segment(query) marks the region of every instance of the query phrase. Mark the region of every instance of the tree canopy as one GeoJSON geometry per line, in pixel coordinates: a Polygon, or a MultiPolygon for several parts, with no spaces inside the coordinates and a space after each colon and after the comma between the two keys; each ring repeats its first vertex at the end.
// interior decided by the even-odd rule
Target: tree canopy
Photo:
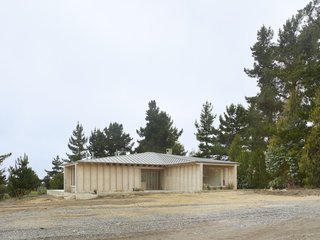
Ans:
{"type": "Polygon", "coordinates": [[[173,150],[173,154],[181,155],[185,154],[184,148],[181,144],[177,147],[179,137],[180,137],[183,131],[182,129],[180,130],[173,126],[173,121],[169,115],[165,112],[160,110],[156,103],[157,102],[153,100],[148,103],[149,108],[146,112],[146,126],[139,129],[137,133],[141,139],[138,142],[138,147],[134,150],[139,153],[144,152],[149,152],[166,153],[166,149],[170,148],[173,150]]]}
{"type": "Polygon", "coordinates": [[[317,186],[314,176],[315,172],[310,171],[310,162],[316,162],[314,156],[310,155],[310,151],[317,151],[316,143],[310,141],[317,136],[317,127],[310,129],[308,122],[315,122],[312,118],[316,103],[316,92],[320,87],[319,68],[320,54],[319,42],[320,36],[320,0],[314,0],[292,17],[288,19],[280,30],[275,42],[273,31],[269,28],[262,26],[257,35],[257,41],[251,49],[254,60],[253,69],[245,69],[246,73],[257,81],[259,91],[256,96],[247,98],[250,108],[248,119],[248,127],[255,134],[247,134],[247,138],[251,143],[246,151],[258,151],[265,154],[254,160],[255,166],[258,161],[262,167],[266,169],[263,175],[270,178],[265,185],[276,187],[289,187],[302,185],[303,177],[306,183],[317,186]]]}
{"type": "Polygon", "coordinates": [[[95,129],[91,132],[91,136],[89,138],[89,142],[88,149],[91,156],[92,157],[96,158],[105,157],[107,156],[107,151],[106,147],[107,141],[104,132],[99,129],[95,129]]]}
{"type": "Polygon", "coordinates": [[[115,122],[114,123],[110,123],[109,126],[104,129],[104,131],[106,139],[106,150],[107,156],[113,156],[117,154],[122,155],[126,154],[127,152],[131,152],[134,143],[132,143],[132,139],[129,134],[125,133],[123,129],[123,125],[115,122]]]}

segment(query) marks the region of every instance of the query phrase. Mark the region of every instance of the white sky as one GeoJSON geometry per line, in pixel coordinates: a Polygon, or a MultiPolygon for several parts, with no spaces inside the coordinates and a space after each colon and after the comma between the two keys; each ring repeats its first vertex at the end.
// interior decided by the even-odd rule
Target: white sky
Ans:
{"type": "Polygon", "coordinates": [[[183,128],[184,132],[180,140],[188,151],[196,150],[198,144],[194,135],[195,130],[194,121],[199,118],[202,105],[206,100],[213,102],[214,112],[218,115],[224,112],[226,105],[233,103],[245,103],[245,96],[253,96],[257,93],[256,82],[245,75],[243,69],[252,67],[252,60],[250,48],[256,41],[256,33],[262,25],[270,26],[277,32],[286,20],[307,4],[308,0],[265,0],[219,1],[215,0],[179,1],[131,1],[67,1],[63,0],[47,1],[10,1],[0,2],[0,79],[1,83],[0,106],[1,115],[0,124],[0,154],[12,152],[13,156],[5,161],[4,166],[14,165],[15,159],[26,152],[29,157],[30,165],[42,178],[45,174],[44,169],[50,169],[52,158],[58,154],[62,157],[66,157],[68,139],[78,120],[82,124],[87,135],[96,127],[101,129],[115,121],[123,124],[125,131],[137,140],[136,129],[145,125],[145,114],[149,100],[156,100],[159,107],[170,115],[179,129],[183,128]]]}

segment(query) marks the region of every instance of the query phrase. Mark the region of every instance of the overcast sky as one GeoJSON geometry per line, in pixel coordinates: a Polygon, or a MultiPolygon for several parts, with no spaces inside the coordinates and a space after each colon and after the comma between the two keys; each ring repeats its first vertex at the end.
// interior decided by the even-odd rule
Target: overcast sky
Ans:
{"type": "Polygon", "coordinates": [[[309,2],[305,0],[263,0],[219,1],[215,0],[173,1],[117,1],[57,1],[16,1],[10,0],[0,2],[0,79],[1,83],[0,106],[1,113],[0,126],[0,154],[12,152],[12,156],[4,162],[4,168],[14,164],[16,158],[25,153],[29,156],[30,165],[42,178],[45,174],[44,169],[50,169],[52,158],[58,154],[62,157],[66,157],[68,139],[79,120],[88,136],[95,127],[102,128],[115,121],[123,124],[125,131],[137,140],[136,129],[145,125],[145,114],[149,100],[156,100],[158,106],[172,117],[175,126],[184,131],[180,140],[188,151],[197,149],[194,123],[199,117],[203,102],[212,101],[216,115],[222,114],[226,106],[232,103],[245,103],[245,96],[254,96],[257,91],[255,79],[247,78],[242,69],[253,66],[250,48],[255,42],[257,30],[263,25],[269,26],[277,32],[286,20],[309,2]]]}

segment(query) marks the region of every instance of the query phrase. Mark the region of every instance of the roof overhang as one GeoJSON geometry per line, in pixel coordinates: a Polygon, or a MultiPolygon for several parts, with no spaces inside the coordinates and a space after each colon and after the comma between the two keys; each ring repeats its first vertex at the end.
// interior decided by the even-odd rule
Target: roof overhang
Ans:
{"type": "Polygon", "coordinates": [[[71,163],[66,163],[62,165],[65,167],[67,167],[74,166],[78,164],[77,162],[69,162],[71,163]]]}

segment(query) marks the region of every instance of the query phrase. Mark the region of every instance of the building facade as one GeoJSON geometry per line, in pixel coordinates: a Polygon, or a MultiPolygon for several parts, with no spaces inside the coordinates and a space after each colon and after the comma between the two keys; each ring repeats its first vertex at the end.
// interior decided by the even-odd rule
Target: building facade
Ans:
{"type": "Polygon", "coordinates": [[[195,192],[215,188],[237,188],[237,163],[233,162],[191,157],[180,156],[168,154],[150,153],[144,153],[111,157],[92,159],[85,159],[64,165],[64,186],[65,192],[82,193],[96,193],[101,195],[113,192],[128,192],[140,190],[160,190],[186,192],[195,192]]]}

